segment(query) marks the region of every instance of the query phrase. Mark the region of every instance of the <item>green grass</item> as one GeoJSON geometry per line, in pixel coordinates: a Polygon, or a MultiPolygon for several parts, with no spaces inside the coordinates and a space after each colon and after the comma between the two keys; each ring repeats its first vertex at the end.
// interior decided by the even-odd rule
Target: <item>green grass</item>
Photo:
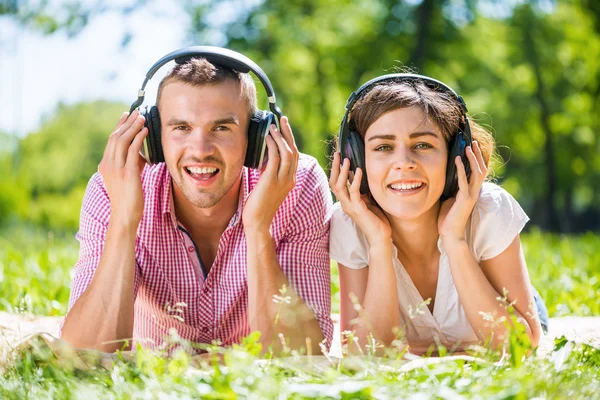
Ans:
{"type": "MultiPolygon", "coordinates": [[[[70,274],[78,256],[78,244],[73,233],[54,234],[45,232],[30,232],[22,229],[18,229],[13,232],[1,232],[0,237],[0,310],[17,311],[27,311],[41,315],[60,315],[65,313],[69,296],[70,274]]],[[[600,236],[590,233],[580,236],[560,236],[533,231],[522,235],[522,240],[531,280],[547,304],[551,317],[567,315],[587,316],[600,315],[600,304],[597,300],[600,287],[600,236]]],[[[339,312],[339,288],[336,262],[332,262],[332,312],[339,312]]]]}
{"type": "MultiPolygon", "coordinates": [[[[588,345],[560,341],[551,358],[534,354],[528,357],[517,356],[527,352],[528,346],[521,334],[515,331],[511,358],[483,349],[473,350],[474,361],[446,359],[438,364],[406,370],[406,361],[399,361],[397,352],[385,360],[366,356],[359,360],[349,359],[339,362],[313,364],[305,359],[296,362],[292,359],[259,361],[256,355],[256,337],[248,337],[243,345],[230,349],[214,349],[225,354],[225,364],[205,362],[190,369],[194,361],[181,352],[167,360],[145,350],[138,351],[132,360],[119,359],[110,368],[96,367],[89,370],[79,370],[58,360],[42,345],[19,354],[0,375],[0,398],[15,399],[38,398],[239,398],[313,398],[346,399],[402,397],[459,399],[466,398],[520,399],[531,398],[595,398],[600,391],[600,351],[588,345]]],[[[43,315],[59,315],[65,313],[69,295],[70,271],[77,258],[78,244],[72,236],[18,230],[0,235],[0,308],[13,312],[25,311],[43,315]]],[[[600,237],[592,234],[580,236],[556,236],[533,231],[522,236],[531,279],[547,303],[551,316],[570,315],[600,315],[597,293],[600,289],[600,237]]],[[[337,270],[332,262],[333,312],[339,309],[337,270]]]]}

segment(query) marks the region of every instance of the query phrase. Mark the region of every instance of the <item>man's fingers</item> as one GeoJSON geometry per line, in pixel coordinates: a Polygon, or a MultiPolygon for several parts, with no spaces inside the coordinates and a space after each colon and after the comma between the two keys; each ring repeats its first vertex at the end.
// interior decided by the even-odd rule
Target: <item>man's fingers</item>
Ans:
{"type": "Polygon", "coordinates": [[[118,122],[113,131],[113,132],[118,130],[119,129],[121,125],[123,125],[127,119],[128,115],[129,117],[129,112],[124,112],[120,118],[118,122]]]}
{"type": "Polygon", "coordinates": [[[134,166],[139,165],[139,158],[141,157],[139,153],[144,140],[148,133],[148,130],[145,126],[135,137],[132,142],[128,150],[126,165],[129,166],[134,166]]]}
{"type": "Polygon", "coordinates": [[[130,127],[124,132],[116,139],[115,157],[115,161],[119,163],[120,166],[125,165],[127,158],[127,154],[136,135],[142,130],[144,123],[144,116],[138,116],[130,127]]]}
{"type": "Polygon", "coordinates": [[[262,174],[269,176],[269,179],[276,179],[279,167],[280,161],[280,157],[279,153],[277,149],[277,145],[271,135],[267,135],[265,138],[268,154],[268,161],[264,170],[262,174]]]}
{"type": "Polygon", "coordinates": [[[293,155],[288,143],[284,139],[280,131],[274,126],[276,125],[271,125],[270,129],[271,135],[277,145],[277,149],[280,156],[280,160],[278,172],[282,174],[278,177],[283,178],[288,177],[292,163],[292,159],[293,155]]]}
{"type": "Polygon", "coordinates": [[[288,117],[284,116],[283,116],[280,121],[280,125],[282,133],[282,134],[289,146],[292,150],[297,152],[297,147],[295,143],[295,140],[288,117]]]}

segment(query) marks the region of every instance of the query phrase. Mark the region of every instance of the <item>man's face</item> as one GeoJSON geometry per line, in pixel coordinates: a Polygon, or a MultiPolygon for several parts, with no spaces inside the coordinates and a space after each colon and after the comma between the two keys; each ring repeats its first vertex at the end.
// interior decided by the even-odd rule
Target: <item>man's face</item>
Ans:
{"type": "Polygon", "coordinates": [[[218,84],[198,86],[194,86],[175,81],[168,84],[163,88],[159,104],[159,111],[161,119],[162,136],[161,140],[166,164],[174,183],[174,197],[176,201],[186,201],[199,208],[209,208],[214,206],[228,193],[239,190],[241,170],[243,166],[247,144],[247,131],[249,120],[247,105],[242,95],[240,84],[232,79],[228,79],[218,84]]]}

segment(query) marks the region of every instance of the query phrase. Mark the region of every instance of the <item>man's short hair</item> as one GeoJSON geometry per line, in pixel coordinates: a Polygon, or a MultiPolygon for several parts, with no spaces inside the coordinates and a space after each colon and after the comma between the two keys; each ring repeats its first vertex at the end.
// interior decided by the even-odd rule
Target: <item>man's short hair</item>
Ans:
{"type": "Polygon", "coordinates": [[[242,73],[229,68],[213,64],[204,58],[192,58],[183,64],[178,64],[169,71],[159,84],[156,104],[159,104],[163,88],[168,84],[174,82],[182,82],[193,86],[214,85],[224,82],[228,79],[232,79],[240,84],[243,96],[246,102],[250,118],[257,109],[257,100],[255,83],[249,73],[242,73]]]}

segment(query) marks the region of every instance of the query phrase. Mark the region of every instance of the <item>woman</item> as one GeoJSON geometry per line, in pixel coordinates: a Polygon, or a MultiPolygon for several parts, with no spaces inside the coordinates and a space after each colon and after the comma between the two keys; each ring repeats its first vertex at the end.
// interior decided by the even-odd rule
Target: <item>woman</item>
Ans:
{"type": "Polygon", "coordinates": [[[509,318],[508,303],[513,303],[515,315],[524,326],[533,346],[538,346],[541,328],[538,312],[518,236],[528,218],[519,205],[504,189],[486,181],[490,159],[494,150],[494,138],[481,127],[468,121],[465,105],[461,97],[443,83],[423,76],[408,74],[392,74],[370,81],[351,96],[340,132],[340,151],[333,156],[330,185],[339,202],[334,206],[330,243],[330,257],[338,262],[341,294],[341,331],[352,331],[360,346],[366,348],[371,333],[380,345],[389,346],[398,338],[398,327],[412,352],[423,353],[432,345],[440,344],[458,351],[474,343],[502,346],[510,328],[503,321],[509,318]]]}

